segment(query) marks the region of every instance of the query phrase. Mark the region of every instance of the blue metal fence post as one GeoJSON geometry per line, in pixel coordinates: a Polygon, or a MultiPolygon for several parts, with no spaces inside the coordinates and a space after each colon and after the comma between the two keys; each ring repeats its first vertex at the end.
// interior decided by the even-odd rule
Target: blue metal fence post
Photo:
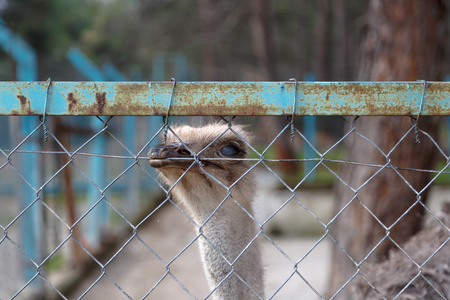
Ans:
{"type": "Polygon", "coordinates": [[[174,53],[173,61],[174,59],[175,78],[179,81],[183,81],[188,79],[188,71],[186,55],[185,54],[180,52],[176,52],[177,53],[174,53]]]}
{"type": "MultiPolygon", "coordinates": [[[[129,203],[129,213],[134,217],[138,211],[139,205],[139,191],[140,187],[139,182],[139,175],[136,168],[131,168],[125,175],[125,180],[126,198],[129,203]]],[[[125,145],[132,154],[136,156],[137,142],[137,116],[125,116],[123,119],[123,137],[125,145]]],[[[103,73],[108,80],[115,81],[128,81],[128,78],[119,71],[115,66],[110,63],[107,63],[102,66],[103,73]]],[[[126,169],[129,164],[130,160],[124,160],[124,165],[126,169]]],[[[130,156],[129,152],[125,151],[125,156],[130,156]]]]}
{"type": "MultiPolygon", "coordinates": [[[[131,215],[135,216],[138,211],[139,205],[139,192],[140,188],[138,172],[135,166],[126,173],[126,189],[127,199],[130,203],[130,211],[131,215]]],[[[136,155],[137,145],[137,117],[133,116],[124,117],[124,129],[123,127],[124,140],[126,147],[131,151],[133,155],[136,155]]],[[[128,167],[129,163],[129,160],[125,160],[125,167],[128,167]]],[[[125,153],[126,157],[130,155],[129,153],[125,153]]]]}
{"type": "MultiPolygon", "coordinates": [[[[163,81],[165,76],[165,59],[163,53],[159,53],[155,55],[152,61],[152,76],[151,81],[163,81]]],[[[147,137],[150,138],[155,135],[158,129],[163,125],[162,117],[151,116],[147,118],[146,130],[147,132],[147,137]]],[[[156,182],[151,182],[146,186],[150,192],[157,186],[156,182]]],[[[152,167],[149,172],[156,178],[157,177],[156,172],[152,167]]],[[[159,141],[155,140],[149,145],[152,146],[156,146],[159,141]]]]}
{"type": "MultiPolygon", "coordinates": [[[[42,238],[43,229],[42,206],[38,200],[31,206],[23,216],[21,227],[23,242],[23,249],[31,259],[38,264],[41,262],[43,249],[42,238]]],[[[41,157],[35,153],[26,153],[20,161],[21,169],[27,172],[24,175],[31,187],[26,184],[22,184],[19,188],[19,192],[21,205],[21,209],[25,208],[38,198],[42,199],[43,192],[39,191],[41,184],[41,157]]],[[[21,137],[24,137],[31,133],[39,124],[37,119],[32,117],[21,117],[20,130],[21,137]]],[[[36,135],[30,137],[28,141],[23,146],[23,150],[35,152],[42,149],[36,135]]],[[[36,275],[37,271],[33,265],[27,261],[25,265],[24,274],[25,280],[28,281],[36,275]]],[[[43,282],[33,284],[39,289],[44,289],[43,282]]]]}
{"type": "Polygon", "coordinates": [[[105,78],[112,81],[128,81],[128,78],[119,71],[113,64],[109,63],[106,63],[102,65],[102,72],[105,78]]]}
{"type": "MultiPolygon", "coordinates": [[[[0,19],[0,47],[12,57],[16,61],[17,79],[20,81],[34,81],[38,80],[38,70],[37,57],[35,51],[21,38],[15,34],[4,24],[3,20],[0,19]]],[[[36,264],[40,264],[43,256],[42,246],[42,228],[43,224],[42,211],[42,207],[39,201],[36,201],[21,218],[21,234],[23,241],[23,250],[36,264]]],[[[19,163],[23,172],[31,187],[24,184],[16,189],[19,196],[21,209],[24,209],[36,200],[42,199],[41,182],[41,158],[35,153],[26,153],[19,163]]],[[[20,121],[20,127],[19,131],[22,139],[24,138],[34,130],[39,124],[37,117],[22,117],[20,121]]],[[[25,258],[23,274],[25,280],[28,281],[38,274],[36,268],[25,258]]],[[[35,136],[31,136],[23,146],[23,150],[31,151],[35,152],[41,150],[41,145],[35,136]]],[[[44,289],[43,281],[33,281],[33,287],[42,293],[44,289]]]]}
{"type": "MultiPolygon", "coordinates": [[[[450,116],[447,116],[446,118],[447,140],[447,156],[450,152],[450,116]]],[[[450,74],[448,75],[446,75],[444,80],[446,81],[450,81],[450,74]]]]}
{"type": "Polygon", "coordinates": [[[152,80],[154,81],[156,80],[163,81],[165,77],[165,59],[163,54],[158,52],[152,60],[152,80]]]}
{"type": "MultiPolygon", "coordinates": [[[[304,135],[306,139],[310,142],[311,146],[304,142],[304,149],[303,154],[305,159],[311,159],[317,157],[316,153],[312,147],[317,148],[316,147],[317,145],[316,141],[317,133],[317,125],[316,116],[304,116],[303,119],[304,135]]],[[[315,167],[316,163],[315,161],[306,161],[304,165],[304,174],[307,174],[315,167]]],[[[312,72],[308,72],[304,74],[304,81],[315,81],[315,76],[312,72]]],[[[314,171],[307,177],[306,181],[312,182],[316,180],[316,172],[314,171]]]]}
{"type": "Polygon", "coordinates": [[[23,81],[33,80],[38,80],[38,69],[36,53],[23,39],[18,36],[8,28],[2,19],[0,19],[0,47],[14,59],[16,63],[17,79],[23,81]]]}
{"type": "MultiPolygon", "coordinates": [[[[109,218],[107,205],[104,199],[106,195],[105,187],[107,183],[107,175],[108,173],[106,167],[107,165],[102,158],[93,156],[95,157],[90,158],[90,168],[89,173],[90,179],[94,182],[96,186],[90,184],[87,191],[87,200],[88,208],[96,205],[87,217],[87,229],[86,229],[88,245],[93,249],[98,249],[102,241],[102,234],[107,225],[108,220],[109,218]]],[[[91,142],[91,152],[94,154],[102,154],[106,153],[106,137],[104,133],[102,133],[91,142]]],[[[103,123],[98,120],[93,118],[90,125],[94,132],[100,132],[103,128],[103,123]]]]}
{"type": "MultiPolygon", "coordinates": [[[[87,204],[89,208],[95,205],[97,206],[91,211],[87,217],[87,227],[86,232],[87,236],[87,240],[92,249],[96,249],[100,246],[103,228],[105,228],[109,218],[107,205],[103,198],[106,194],[105,189],[107,177],[107,165],[102,158],[93,156],[90,160],[90,165],[89,176],[96,186],[90,184],[87,193],[87,204]],[[100,198],[100,203],[96,204],[100,198]]],[[[67,54],[67,58],[76,69],[85,77],[89,80],[96,81],[103,81],[104,77],[102,73],[93,62],[86,57],[82,51],[77,48],[71,48],[67,54]]],[[[106,152],[106,136],[102,133],[91,142],[91,149],[92,153],[101,154],[106,152]]],[[[90,126],[93,130],[97,132],[103,129],[103,124],[97,118],[92,118],[90,126]]]]}
{"type": "MultiPolygon", "coordinates": [[[[164,54],[162,53],[157,53],[152,62],[152,81],[164,81],[165,71],[165,61],[164,54]]],[[[148,118],[150,119],[149,120],[147,124],[147,130],[149,134],[148,134],[150,137],[153,136],[162,125],[161,117],[157,117],[153,116],[148,118]]],[[[156,141],[153,141],[151,145],[153,146],[156,145],[156,141]]]]}
{"type": "Polygon", "coordinates": [[[67,58],[72,65],[85,77],[89,80],[96,81],[103,81],[104,77],[102,73],[95,64],[91,61],[89,59],[81,50],[75,47],[71,47],[67,53],[67,58]]]}

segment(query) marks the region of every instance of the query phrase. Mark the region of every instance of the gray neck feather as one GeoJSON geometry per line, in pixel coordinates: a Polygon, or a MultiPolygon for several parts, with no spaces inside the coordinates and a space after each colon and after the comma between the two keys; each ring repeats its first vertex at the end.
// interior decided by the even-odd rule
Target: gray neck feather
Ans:
{"type": "Polygon", "coordinates": [[[244,178],[235,186],[229,191],[218,183],[202,174],[195,173],[191,174],[188,173],[173,190],[174,195],[188,214],[199,226],[200,240],[200,252],[206,275],[211,288],[215,289],[213,295],[214,299],[259,299],[263,297],[263,271],[260,259],[260,251],[258,243],[254,239],[257,234],[257,225],[252,218],[253,212],[252,208],[253,180],[244,178]]]}

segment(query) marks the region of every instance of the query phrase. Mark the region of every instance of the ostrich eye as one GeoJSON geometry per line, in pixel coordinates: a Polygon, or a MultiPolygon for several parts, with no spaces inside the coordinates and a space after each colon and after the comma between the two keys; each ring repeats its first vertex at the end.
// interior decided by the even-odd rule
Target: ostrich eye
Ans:
{"type": "Polygon", "coordinates": [[[229,145],[220,149],[220,153],[225,156],[230,157],[235,156],[239,153],[239,149],[234,146],[230,145],[229,145]]]}

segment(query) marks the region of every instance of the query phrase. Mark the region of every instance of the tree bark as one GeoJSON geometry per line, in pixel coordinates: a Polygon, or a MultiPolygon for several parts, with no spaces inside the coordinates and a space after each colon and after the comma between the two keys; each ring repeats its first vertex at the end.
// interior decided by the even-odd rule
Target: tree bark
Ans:
{"type": "Polygon", "coordinates": [[[327,76],[328,71],[327,68],[327,36],[328,30],[327,26],[328,20],[328,0],[318,0],[316,2],[318,6],[316,21],[314,36],[315,43],[314,46],[314,69],[315,75],[317,80],[321,81],[329,79],[329,75],[327,76]]]}
{"type": "Polygon", "coordinates": [[[335,0],[333,13],[334,13],[334,60],[334,74],[335,80],[343,81],[348,79],[347,64],[348,59],[347,52],[347,40],[346,19],[345,0],[335,0]]]}
{"type": "Polygon", "coordinates": [[[214,7],[210,0],[198,0],[199,14],[200,25],[202,29],[201,34],[201,39],[202,47],[201,51],[202,55],[202,74],[203,80],[212,81],[218,80],[217,76],[215,52],[214,46],[216,27],[215,23],[216,15],[214,7]]]}
{"type": "Polygon", "coordinates": [[[250,24],[252,39],[253,51],[257,60],[258,68],[263,74],[265,80],[279,80],[278,75],[276,53],[273,31],[273,24],[271,14],[270,1],[266,0],[253,0],[250,2],[252,14],[250,24]]]}
{"type": "MultiPolygon", "coordinates": [[[[347,184],[338,184],[336,194],[335,213],[340,212],[346,204],[351,203],[331,225],[332,235],[356,263],[360,262],[376,247],[368,260],[377,261],[385,259],[389,250],[395,246],[388,238],[380,243],[388,231],[384,226],[389,227],[399,220],[389,231],[389,236],[400,245],[420,230],[423,213],[423,206],[415,205],[407,214],[401,217],[417,200],[417,195],[408,185],[419,191],[430,181],[427,173],[408,171],[399,171],[404,179],[391,169],[383,169],[345,164],[342,169],[341,177],[347,184]],[[353,187],[357,192],[352,191],[348,186],[353,187]],[[377,175],[370,179],[378,171],[377,175]],[[369,209],[376,218],[371,215],[369,209]]],[[[367,19],[368,24],[367,35],[361,47],[361,59],[358,71],[358,80],[388,81],[399,80],[414,81],[419,79],[434,80],[441,79],[445,27],[443,2],[439,0],[421,1],[400,0],[396,1],[382,0],[372,0],[369,4],[367,19]]],[[[411,119],[407,117],[365,117],[355,122],[356,130],[375,144],[386,154],[395,148],[387,159],[374,145],[354,133],[346,141],[348,160],[383,165],[390,159],[393,166],[426,169],[432,169],[434,146],[425,135],[419,134],[420,143],[416,143],[414,129],[397,147],[396,145],[407,131],[412,128],[411,119]]],[[[331,274],[328,294],[333,295],[357,271],[357,267],[337,245],[333,245],[331,274]]],[[[420,117],[419,128],[436,137],[438,124],[436,119],[420,117]]],[[[348,299],[351,283],[338,294],[343,299],[348,299]]],[[[426,201],[426,191],[420,194],[422,202],[426,201]]]]}

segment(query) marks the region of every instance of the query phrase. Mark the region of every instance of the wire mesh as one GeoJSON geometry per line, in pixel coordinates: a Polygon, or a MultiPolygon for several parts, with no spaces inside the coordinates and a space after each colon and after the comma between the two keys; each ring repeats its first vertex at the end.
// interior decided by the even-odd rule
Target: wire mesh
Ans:
{"type": "Polygon", "coordinates": [[[448,152],[431,131],[417,127],[420,143],[416,143],[415,122],[395,137],[388,136],[376,138],[360,129],[361,118],[320,118],[322,126],[314,144],[307,139],[300,123],[282,118],[251,117],[201,121],[193,128],[181,127],[171,122],[155,127],[148,127],[148,116],[136,119],[135,141],[130,142],[124,132],[125,118],[75,117],[47,117],[48,142],[44,143],[41,122],[20,138],[12,132],[19,126],[17,117],[1,117],[11,130],[11,138],[0,141],[0,231],[0,299],[28,299],[39,296],[47,299],[252,299],[341,299],[350,293],[356,299],[408,299],[414,293],[433,299],[448,299],[450,288],[449,219],[447,210],[442,210],[442,202],[447,201],[450,162],[448,152]],[[388,222],[365,198],[367,188],[387,171],[391,177],[379,189],[397,189],[388,184],[399,182],[414,195],[400,214],[388,222]],[[423,143],[432,144],[434,161],[432,169],[398,164],[394,157],[405,141],[413,141],[410,151],[400,156],[420,151],[423,143]],[[377,228],[384,234],[370,237],[363,255],[355,256],[345,241],[358,227],[377,228]],[[394,230],[418,209],[423,210],[423,229],[405,242],[394,230]],[[359,223],[353,223],[350,230],[337,233],[336,224],[351,214],[361,214],[359,223]],[[363,154],[353,157],[347,147],[355,140],[365,145],[361,151],[376,153],[377,159],[363,154]],[[168,168],[157,168],[161,174],[149,165],[149,155],[157,149],[168,168]],[[345,259],[353,272],[340,275],[331,269],[338,257],[345,259]],[[40,182],[34,182],[24,161],[39,162],[40,182]],[[410,181],[410,172],[426,178],[422,186],[410,181]],[[340,276],[340,288],[330,289],[330,276],[340,276]],[[387,257],[374,258],[387,244],[391,245],[387,257]],[[162,142],[159,137],[166,134],[168,148],[153,148],[162,142]],[[25,203],[17,198],[25,191],[32,195],[25,203]],[[307,146],[313,157],[305,157],[301,154],[307,146]],[[312,162],[314,166],[306,172],[302,165],[312,162]],[[378,144],[383,140],[389,139],[389,148],[378,144]],[[365,169],[365,175],[357,175],[359,169],[365,169]],[[351,174],[362,178],[352,182],[351,174]],[[313,174],[317,175],[315,181],[307,181],[313,174]],[[350,177],[342,168],[350,169],[350,177]]]}

